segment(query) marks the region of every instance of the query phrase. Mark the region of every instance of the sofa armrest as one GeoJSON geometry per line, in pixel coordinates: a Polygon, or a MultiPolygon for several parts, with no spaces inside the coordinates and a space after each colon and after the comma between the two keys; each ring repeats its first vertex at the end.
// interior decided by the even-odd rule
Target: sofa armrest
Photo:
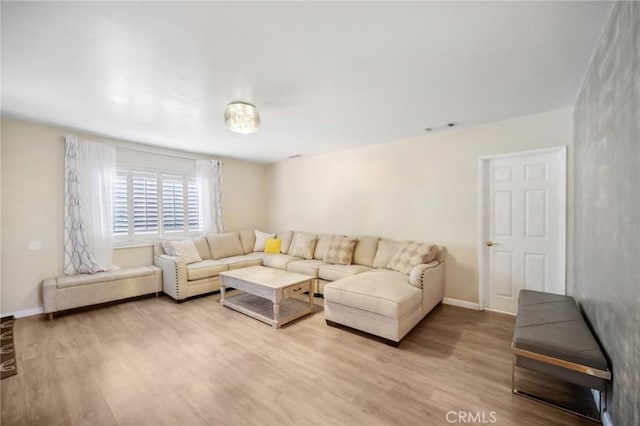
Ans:
{"type": "Polygon", "coordinates": [[[44,309],[44,313],[51,313],[57,311],[56,296],[57,283],[55,278],[51,278],[43,281],[43,289],[42,289],[44,309]]]}
{"type": "Polygon", "coordinates": [[[427,264],[419,264],[412,268],[409,275],[409,282],[411,285],[421,289],[423,289],[425,285],[426,272],[431,269],[435,268],[442,263],[435,260],[427,264]]]}
{"type": "Polygon", "coordinates": [[[158,256],[154,256],[154,264],[162,269],[163,292],[170,296],[176,300],[180,300],[187,297],[187,273],[186,264],[183,258],[175,256],[163,255],[158,256]]]}

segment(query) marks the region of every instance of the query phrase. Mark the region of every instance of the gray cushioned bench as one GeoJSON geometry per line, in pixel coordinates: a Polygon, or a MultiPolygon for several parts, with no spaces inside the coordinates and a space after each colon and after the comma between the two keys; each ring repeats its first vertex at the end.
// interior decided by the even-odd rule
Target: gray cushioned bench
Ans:
{"type": "MultiPolygon", "coordinates": [[[[607,381],[611,379],[608,362],[583,317],[574,299],[568,296],[559,295],[529,290],[521,290],[518,299],[518,310],[512,344],[514,355],[514,371],[516,366],[532,370],[587,388],[600,390],[602,395],[606,389],[607,381]]],[[[524,394],[520,390],[516,389],[514,372],[513,393],[524,394]]]]}

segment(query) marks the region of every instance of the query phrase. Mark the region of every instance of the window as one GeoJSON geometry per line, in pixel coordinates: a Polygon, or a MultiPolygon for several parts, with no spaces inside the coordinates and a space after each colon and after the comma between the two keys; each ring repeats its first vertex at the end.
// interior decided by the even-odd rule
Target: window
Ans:
{"type": "Polygon", "coordinates": [[[161,237],[169,235],[184,235],[202,231],[202,218],[200,212],[197,181],[193,175],[184,175],[123,168],[119,168],[117,173],[113,197],[113,234],[116,238],[129,240],[161,237]]]}

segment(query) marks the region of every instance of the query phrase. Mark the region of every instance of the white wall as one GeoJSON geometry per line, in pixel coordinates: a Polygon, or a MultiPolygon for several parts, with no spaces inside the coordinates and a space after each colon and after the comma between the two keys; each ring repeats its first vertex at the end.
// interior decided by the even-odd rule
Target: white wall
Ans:
{"type": "MultiPolygon", "coordinates": [[[[56,127],[3,118],[1,124],[1,212],[2,233],[1,256],[2,267],[1,274],[1,314],[36,309],[42,306],[41,293],[41,283],[45,278],[62,275],[63,259],[63,204],[64,182],[64,134],[72,133],[89,140],[113,143],[118,146],[149,150],[159,153],[180,155],[180,152],[154,148],[71,131],[56,127]],[[42,249],[38,251],[28,251],[27,246],[30,241],[42,242],[42,249]]],[[[267,166],[223,158],[223,188],[227,228],[231,230],[266,228],[267,217],[264,207],[266,203],[266,184],[267,166]]],[[[124,267],[152,263],[151,246],[115,250],[114,255],[114,264],[124,267]]],[[[194,157],[206,157],[190,154],[185,154],[194,157]]]]}
{"type": "MultiPolygon", "coordinates": [[[[290,229],[317,232],[369,235],[438,243],[447,247],[448,254],[445,271],[446,297],[478,303],[477,237],[478,233],[478,156],[572,144],[572,109],[564,109],[383,144],[375,145],[324,155],[286,160],[269,166],[269,230],[290,229]]],[[[572,208],[568,205],[568,217],[572,218],[572,208]]],[[[570,181],[568,199],[572,199],[570,181]]],[[[568,176],[572,169],[569,163],[568,176]]]]}

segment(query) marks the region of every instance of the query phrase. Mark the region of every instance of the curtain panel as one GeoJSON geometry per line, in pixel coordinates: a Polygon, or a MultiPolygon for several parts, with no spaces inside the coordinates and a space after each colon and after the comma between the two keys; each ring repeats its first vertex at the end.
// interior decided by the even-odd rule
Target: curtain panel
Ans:
{"type": "Polygon", "coordinates": [[[64,244],[65,253],[64,264],[64,274],[71,275],[81,273],[93,273],[110,269],[112,262],[112,196],[116,173],[116,155],[114,147],[104,144],[84,141],[74,136],[68,135],[65,140],[65,181],[64,244]]]}
{"type": "Polygon", "coordinates": [[[225,232],[223,201],[222,190],[222,172],[223,162],[215,160],[197,160],[196,165],[196,174],[198,182],[200,209],[203,220],[203,229],[205,233],[220,233],[225,232]]]}

